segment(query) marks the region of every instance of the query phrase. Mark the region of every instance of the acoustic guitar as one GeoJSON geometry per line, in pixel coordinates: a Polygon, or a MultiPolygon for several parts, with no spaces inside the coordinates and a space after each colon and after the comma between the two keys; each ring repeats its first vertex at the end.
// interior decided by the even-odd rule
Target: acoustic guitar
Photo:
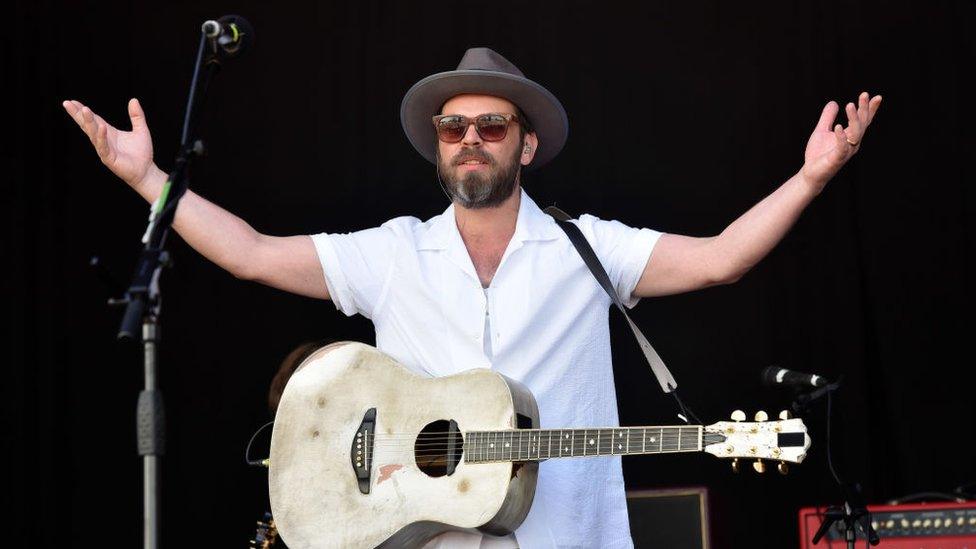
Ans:
{"type": "Polygon", "coordinates": [[[735,469],[741,459],[755,460],[753,466],[760,472],[772,461],[784,472],[787,464],[802,462],[811,443],[801,419],[768,420],[761,411],[752,423],[738,410],[731,421],[704,425],[539,429],[537,401],[523,385],[489,369],[473,369],[451,376],[432,378],[417,375],[375,348],[360,343],[348,342],[319,349],[301,364],[287,384],[278,407],[272,435],[269,471],[270,502],[278,533],[289,547],[400,548],[422,547],[430,539],[451,529],[500,536],[513,532],[525,518],[533,501],[539,462],[548,459],[703,451],[732,461],[735,469]]]}

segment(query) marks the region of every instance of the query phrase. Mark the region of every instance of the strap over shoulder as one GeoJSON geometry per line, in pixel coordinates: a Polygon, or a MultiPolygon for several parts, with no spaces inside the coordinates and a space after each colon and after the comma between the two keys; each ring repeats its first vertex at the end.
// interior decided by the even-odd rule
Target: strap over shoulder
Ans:
{"type": "Polygon", "coordinates": [[[558,225],[563,229],[593,275],[607,293],[626,319],[645,357],[664,393],[670,393],[677,388],[677,383],[661,358],[647,339],[630,317],[615,290],[605,269],[599,260],[591,246],[577,226],[569,221],[570,216],[555,206],[550,206],[543,211],[553,217],[558,225]]]}

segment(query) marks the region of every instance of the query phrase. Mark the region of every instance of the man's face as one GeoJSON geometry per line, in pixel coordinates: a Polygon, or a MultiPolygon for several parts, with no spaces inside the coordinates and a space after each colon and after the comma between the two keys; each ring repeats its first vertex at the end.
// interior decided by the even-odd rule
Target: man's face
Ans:
{"type": "MultiPolygon", "coordinates": [[[[447,143],[437,140],[437,169],[444,184],[453,201],[467,208],[475,209],[498,206],[514,192],[518,180],[523,157],[531,160],[531,155],[523,155],[519,124],[512,122],[503,141],[486,142],[478,134],[473,124],[468,126],[464,137],[458,143],[447,143]]],[[[485,113],[516,114],[516,108],[511,102],[494,96],[465,94],[453,97],[445,103],[440,114],[457,114],[473,118],[485,113]]]]}

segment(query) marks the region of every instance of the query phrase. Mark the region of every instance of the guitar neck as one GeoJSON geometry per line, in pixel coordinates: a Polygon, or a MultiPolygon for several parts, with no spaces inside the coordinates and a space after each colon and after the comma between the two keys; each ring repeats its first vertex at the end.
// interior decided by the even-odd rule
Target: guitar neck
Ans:
{"type": "Polygon", "coordinates": [[[723,436],[706,433],[701,425],[685,426],[657,426],[578,429],[527,429],[467,432],[464,436],[464,454],[466,462],[533,461],[564,457],[582,457],[612,455],[632,455],[689,452],[700,452],[705,445],[721,441],[723,436]]]}

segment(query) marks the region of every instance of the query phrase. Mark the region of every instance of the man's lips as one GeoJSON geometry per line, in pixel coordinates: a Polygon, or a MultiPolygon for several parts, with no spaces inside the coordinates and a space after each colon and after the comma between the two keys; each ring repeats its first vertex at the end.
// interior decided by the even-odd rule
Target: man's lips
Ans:
{"type": "Polygon", "coordinates": [[[487,166],[487,163],[484,161],[476,159],[470,159],[457,164],[461,168],[466,168],[475,169],[487,166]]]}

